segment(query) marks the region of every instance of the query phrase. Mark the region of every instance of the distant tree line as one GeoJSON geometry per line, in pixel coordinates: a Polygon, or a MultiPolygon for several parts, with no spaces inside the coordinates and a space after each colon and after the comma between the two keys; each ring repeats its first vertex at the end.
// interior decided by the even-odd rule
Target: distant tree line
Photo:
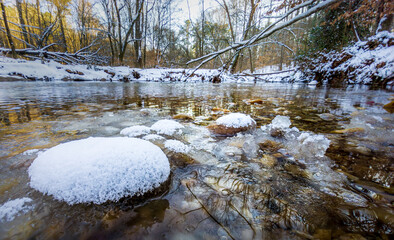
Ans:
{"type": "Polygon", "coordinates": [[[225,68],[233,72],[249,69],[252,73],[255,69],[270,65],[278,65],[280,70],[287,65],[291,65],[297,55],[336,49],[347,45],[351,42],[366,38],[381,30],[391,30],[394,4],[389,0],[245,0],[215,0],[215,6],[207,8],[206,0],[198,0],[199,9],[190,9],[193,0],[82,0],[22,0],[8,1],[6,5],[0,0],[2,11],[0,25],[0,51],[13,56],[20,55],[27,58],[36,59],[48,58],[67,63],[82,62],[101,64],[126,65],[143,68],[160,66],[167,67],[192,67],[204,65],[209,68],[225,68]],[[180,22],[175,18],[181,14],[190,15],[190,11],[199,11],[199,17],[195,19],[190,18],[184,22],[180,22]],[[180,13],[179,6],[180,2],[187,3],[189,10],[180,13]]]}

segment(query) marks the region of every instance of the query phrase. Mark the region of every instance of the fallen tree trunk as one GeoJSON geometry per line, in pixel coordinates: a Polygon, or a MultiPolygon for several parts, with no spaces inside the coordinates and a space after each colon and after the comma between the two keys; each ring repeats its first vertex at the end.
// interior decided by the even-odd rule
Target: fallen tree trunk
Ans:
{"type": "Polygon", "coordinates": [[[245,48],[247,48],[251,46],[257,42],[270,36],[274,33],[291,25],[300,20],[310,16],[315,13],[332,5],[343,0],[326,0],[319,3],[312,7],[312,6],[316,1],[312,0],[303,3],[291,9],[282,16],[275,22],[260,32],[249,39],[232,45],[220,50],[189,61],[187,64],[189,64],[202,61],[196,68],[197,69],[206,63],[225,53],[229,51],[234,50],[238,52],[245,48]],[[293,13],[298,10],[304,7],[311,7],[305,12],[296,16],[288,21],[281,23],[280,22],[288,17],[293,13]]]}
{"type": "MultiPolygon", "coordinates": [[[[98,56],[97,51],[93,53],[77,51],[76,53],[58,52],[53,52],[45,50],[50,46],[44,47],[44,48],[36,50],[31,48],[21,49],[15,49],[15,54],[22,56],[32,59],[49,60],[53,60],[57,62],[72,64],[105,64],[109,62],[108,57],[98,56]]],[[[4,48],[0,48],[0,54],[11,54],[13,49],[4,48]]]]}

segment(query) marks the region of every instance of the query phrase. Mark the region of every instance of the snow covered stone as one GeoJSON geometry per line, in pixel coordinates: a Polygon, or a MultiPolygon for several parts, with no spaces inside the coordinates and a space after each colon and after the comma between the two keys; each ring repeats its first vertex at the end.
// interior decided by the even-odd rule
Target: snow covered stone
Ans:
{"type": "Polygon", "coordinates": [[[256,123],[255,122],[250,116],[240,113],[232,113],[221,117],[216,120],[216,122],[218,125],[222,125],[227,127],[238,128],[248,127],[253,125],[256,123]]]}
{"type": "Polygon", "coordinates": [[[120,134],[123,135],[130,137],[138,137],[144,135],[149,134],[151,130],[150,129],[149,127],[143,126],[133,126],[126,128],[122,130],[121,130],[120,134]]]}
{"type": "Polygon", "coordinates": [[[0,222],[3,221],[12,221],[15,217],[32,209],[32,208],[33,207],[26,204],[32,202],[32,199],[25,197],[24,198],[20,198],[12,200],[9,201],[0,206],[0,222]]]}
{"type": "Polygon", "coordinates": [[[231,113],[229,114],[221,117],[217,119],[215,124],[208,126],[208,129],[212,132],[217,135],[226,136],[231,136],[236,134],[237,133],[250,130],[251,129],[255,128],[256,124],[256,123],[250,116],[240,113],[231,113]]]}
{"type": "Polygon", "coordinates": [[[185,127],[181,124],[175,121],[171,120],[160,120],[158,121],[152,125],[151,129],[159,134],[163,134],[171,136],[172,135],[177,134],[181,134],[182,132],[182,130],[181,129],[185,127]]]}
{"type": "Polygon", "coordinates": [[[28,172],[30,179],[30,186],[35,189],[45,194],[52,195],[55,199],[65,201],[69,204],[83,203],[92,202],[98,204],[108,201],[115,201],[127,196],[141,195],[160,186],[160,184],[168,179],[170,172],[170,167],[168,159],[161,149],[148,141],[134,138],[120,137],[109,138],[95,137],[91,137],[58,145],[46,151],[37,157],[29,168],[28,172]]]}
{"type": "Polygon", "coordinates": [[[177,140],[166,140],[164,144],[165,148],[166,148],[171,151],[181,153],[186,153],[190,151],[190,148],[188,146],[181,142],[177,140]]]}

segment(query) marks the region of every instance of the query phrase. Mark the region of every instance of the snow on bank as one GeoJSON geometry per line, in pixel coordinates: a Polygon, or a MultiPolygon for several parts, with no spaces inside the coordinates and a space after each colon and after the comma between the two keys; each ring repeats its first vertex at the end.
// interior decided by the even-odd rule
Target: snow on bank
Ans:
{"type": "Polygon", "coordinates": [[[32,202],[32,199],[25,197],[24,198],[20,198],[12,200],[9,201],[0,206],[0,222],[3,221],[11,221],[16,217],[31,210],[33,206],[28,205],[28,203],[32,202]]]}
{"type": "MultiPolygon", "coordinates": [[[[72,65],[65,65],[52,61],[48,61],[42,64],[40,60],[31,61],[20,59],[14,59],[2,56],[0,56],[0,78],[8,78],[12,77],[20,79],[39,80],[67,80],[90,81],[161,81],[165,82],[178,81],[182,81],[186,79],[186,74],[192,71],[189,69],[169,69],[165,68],[145,69],[139,69],[122,66],[115,67],[105,66],[95,66],[78,64],[72,65]]],[[[203,69],[199,69],[191,76],[186,80],[190,82],[201,81],[211,81],[213,76],[218,75],[218,70],[203,69]]]]}
{"type": "Polygon", "coordinates": [[[110,138],[92,137],[58,145],[44,152],[35,159],[28,171],[30,178],[30,186],[35,189],[45,194],[52,195],[55,199],[65,201],[69,204],[91,202],[99,204],[108,201],[116,201],[123,197],[127,196],[140,195],[155,188],[168,179],[170,172],[170,166],[167,158],[160,148],[149,142],[144,140],[134,138],[120,137],[110,138]]]}
{"type": "Polygon", "coordinates": [[[216,120],[216,124],[231,128],[238,128],[249,127],[256,124],[254,120],[249,116],[241,113],[231,113],[227,115],[221,117],[216,120]]]}
{"type": "Polygon", "coordinates": [[[347,83],[368,84],[374,83],[374,81],[384,81],[392,79],[394,72],[394,33],[383,31],[369,38],[365,41],[360,41],[348,47],[343,48],[340,52],[332,51],[328,53],[321,53],[317,58],[313,59],[306,58],[301,65],[301,71],[295,74],[298,76],[294,80],[306,79],[322,81],[324,83],[335,83],[335,81],[343,82],[347,83]]]}

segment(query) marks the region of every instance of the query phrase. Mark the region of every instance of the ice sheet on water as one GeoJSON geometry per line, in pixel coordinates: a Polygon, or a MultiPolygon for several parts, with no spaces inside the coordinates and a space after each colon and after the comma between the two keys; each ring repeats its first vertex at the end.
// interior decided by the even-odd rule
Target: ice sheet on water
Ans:
{"type": "Polygon", "coordinates": [[[121,130],[120,134],[123,135],[130,137],[138,137],[144,135],[149,134],[151,130],[149,127],[143,126],[133,126],[126,128],[122,130],[121,130]]]}
{"type": "Polygon", "coordinates": [[[188,153],[190,151],[190,147],[181,142],[177,140],[166,140],[164,144],[165,148],[174,152],[183,153],[188,153]]]}
{"type": "Polygon", "coordinates": [[[262,131],[269,137],[271,129],[280,129],[284,134],[284,139],[280,139],[285,147],[287,152],[300,159],[308,159],[316,157],[323,157],[330,144],[330,140],[323,135],[316,134],[307,132],[300,132],[296,127],[290,128],[291,122],[289,117],[285,116],[276,116],[270,124],[261,127],[262,131]]]}
{"type": "Polygon", "coordinates": [[[153,124],[151,127],[152,130],[159,134],[163,134],[171,136],[172,135],[177,134],[181,134],[184,127],[183,125],[173,120],[169,120],[165,119],[166,120],[160,120],[153,124]]]}
{"type": "Polygon", "coordinates": [[[28,203],[32,202],[32,199],[25,197],[24,198],[20,198],[12,200],[9,201],[1,205],[0,206],[0,222],[5,221],[11,221],[16,217],[19,215],[27,212],[33,208],[34,207],[28,204],[28,203]]]}
{"type": "Polygon", "coordinates": [[[237,128],[248,127],[254,125],[255,125],[255,121],[249,116],[241,113],[230,113],[230,114],[223,116],[217,119],[216,122],[218,125],[222,125],[228,127],[237,128]]]}
{"type": "Polygon", "coordinates": [[[170,166],[167,158],[160,148],[149,142],[144,140],[134,138],[122,137],[105,138],[99,137],[95,138],[91,137],[86,139],[79,140],[61,144],[46,151],[37,157],[29,168],[30,186],[35,189],[45,194],[51,195],[56,199],[65,201],[69,204],[91,202],[99,204],[108,201],[116,201],[123,197],[127,196],[140,195],[159,186],[162,182],[166,181],[170,173],[170,166]]]}
{"type": "Polygon", "coordinates": [[[325,137],[326,136],[313,134],[305,132],[304,132],[299,135],[297,139],[297,140],[301,144],[299,144],[297,149],[305,155],[311,154],[312,155],[319,157],[323,157],[330,144],[330,140],[325,137]]]}

